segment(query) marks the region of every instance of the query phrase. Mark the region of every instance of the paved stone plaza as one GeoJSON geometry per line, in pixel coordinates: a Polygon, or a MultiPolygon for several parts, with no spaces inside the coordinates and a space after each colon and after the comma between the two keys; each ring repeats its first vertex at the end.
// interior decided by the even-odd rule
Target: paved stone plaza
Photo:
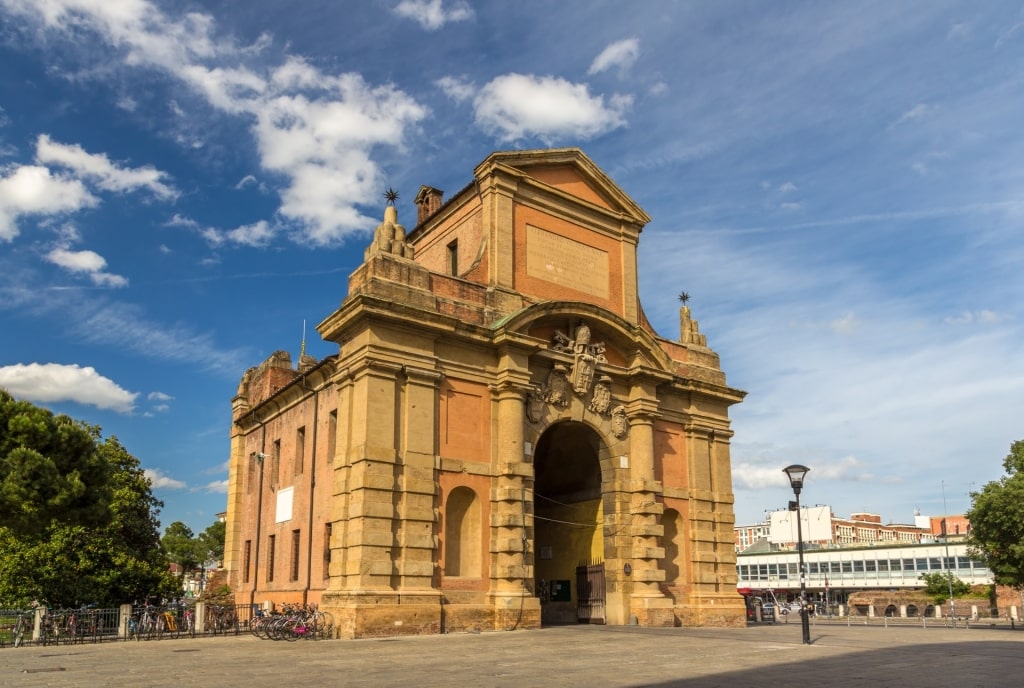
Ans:
{"type": "Polygon", "coordinates": [[[1024,632],[1002,629],[845,627],[820,625],[812,628],[812,645],[802,645],[799,624],[783,624],[743,629],[715,629],[576,626],[527,631],[379,639],[284,643],[243,636],[0,650],[0,686],[55,686],[141,688],[152,686],[247,687],[305,685],[344,687],[506,686],[512,688],[540,686],[634,687],[787,686],[825,687],[894,686],[913,688],[1020,686],[1024,681],[1024,632]]]}

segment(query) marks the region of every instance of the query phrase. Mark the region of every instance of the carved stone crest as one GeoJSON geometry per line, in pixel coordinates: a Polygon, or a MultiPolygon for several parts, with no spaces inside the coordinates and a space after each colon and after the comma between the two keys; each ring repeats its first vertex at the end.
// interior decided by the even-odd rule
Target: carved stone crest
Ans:
{"type": "Polygon", "coordinates": [[[601,375],[594,387],[593,397],[588,407],[590,411],[602,415],[606,414],[610,407],[612,399],[611,394],[611,378],[606,375],[601,375]]]}
{"type": "Polygon", "coordinates": [[[552,345],[554,351],[573,354],[573,365],[569,375],[573,391],[580,396],[588,393],[592,384],[597,364],[608,362],[604,354],[606,348],[604,342],[591,343],[591,332],[589,326],[585,323],[581,323],[576,330],[574,339],[559,331],[555,331],[555,339],[552,345]]]}
{"type": "Polygon", "coordinates": [[[629,426],[628,420],[624,406],[618,405],[612,410],[611,427],[614,436],[621,439],[627,434],[629,426]]]}
{"type": "Polygon", "coordinates": [[[568,407],[570,400],[570,387],[569,382],[566,376],[567,370],[565,366],[561,364],[556,364],[548,376],[543,393],[543,398],[545,402],[557,405],[555,406],[568,407]]]}

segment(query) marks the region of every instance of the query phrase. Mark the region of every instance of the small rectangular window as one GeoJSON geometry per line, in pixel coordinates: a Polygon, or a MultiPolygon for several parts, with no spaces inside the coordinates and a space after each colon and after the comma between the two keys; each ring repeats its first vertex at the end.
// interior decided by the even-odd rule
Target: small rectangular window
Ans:
{"type": "Polygon", "coordinates": [[[299,577],[300,553],[300,530],[292,530],[290,572],[289,581],[297,581],[299,577]]]}
{"type": "Polygon", "coordinates": [[[454,240],[447,245],[448,273],[453,276],[458,276],[458,241],[454,240]]]}
{"type": "Polygon", "coordinates": [[[303,472],[304,468],[305,442],[305,427],[300,427],[296,432],[296,438],[294,462],[294,474],[299,475],[303,472]]]}
{"type": "Polygon", "coordinates": [[[329,415],[328,426],[327,453],[327,461],[328,465],[333,465],[335,458],[337,437],[338,415],[337,410],[332,410],[329,415]]]}
{"type": "Polygon", "coordinates": [[[252,540],[247,540],[244,545],[243,568],[243,581],[247,584],[250,580],[251,560],[252,540]]]}
{"type": "Polygon", "coordinates": [[[275,534],[268,537],[268,544],[267,567],[266,579],[268,583],[274,581],[275,550],[276,538],[275,534]]]}
{"type": "Polygon", "coordinates": [[[324,546],[324,557],[323,576],[326,580],[330,577],[331,547],[332,522],[325,523],[324,546]]]}
{"type": "Polygon", "coordinates": [[[281,461],[281,439],[273,440],[272,450],[271,475],[271,488],[274,489],[280,484],[281,474],[281,469],[280,465],[281,461]]]}

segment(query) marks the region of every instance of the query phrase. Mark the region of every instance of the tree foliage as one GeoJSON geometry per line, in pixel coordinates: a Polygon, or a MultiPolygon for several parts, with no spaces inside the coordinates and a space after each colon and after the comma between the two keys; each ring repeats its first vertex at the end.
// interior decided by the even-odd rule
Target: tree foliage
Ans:
{"type": "Polygon", "coordinates": [[[201,563],[223,562],[226,534],[226,522],[219,520],[212,524],[198,536],[198,553],[201,563]]]}
{"type": "Polygon", "coordinates": [[[58,606],[86,604],[112,605],[136,600],[147,596],[176,594],[176,583],[169,574],[167,557],[160,544],[158,513],[163,504],[151,494],[151,485],[138,462],[114,436],[102,441],[100,429],[13,400],[0,389],[0,451],[7,462],[0,471],[4,487],[4,510],[0,528],[0,602],[21,606],[34,599],[58,606]],[[15,500],[32,499],[28,491],[6,490],[7,485],[19,485],[31,473],[40,482],[28,488],[41,498],[52,495],[47,504],[26,507],[15,500]],[[52,467],[39,473],[21,461],[26,457],[34,466],[45,465],[52,467]],[[75,504],[65,512],[55,506],[61,504],[75,504]],[[69,491],[76,495],[70,500],[59,496],[69,491]],[[36,522],[25,523],[30,512],[36,522]],[[17,512],[9,521],[7,512],[17,512]]]}
{"type": "Polygon", "coordinates": [[[987,483],[980,491],[972,494],[972,506],[966,515],[970,522],[969,546],[971,556],[981,561],[993,572],[996,583],[1024,590],[1024,441],[1019,440],[1012,443],[1009,453],[1002,462],[1006,473],[1000,480],[987,483]]]}
{"type": "Polygon", "coordinates": [[[6,390],[0,389],[0,523],[15,535],[24,536],[37,535],[55,522],[73,526],[97,527],[109,523],[111,513],[110,466],[98,452],[95,439],[89,429],[65,415],[58,415],[27,402],[15,400],[6,390]]]}
{"type": "Polygon", "coordinates": [[[226,528],[226,523],[219,521],[214,523],[196,537],[193,532],[184,522],[176,521],[169,525],[161,541],[171,562],[178,564],[182,573],[187,573],[223,559],[226,528]]]}
{"type": "Polygon", "coordinates": [[[168,526],[161,540],[170,561],[180,567],[182,573],[187,573],[197,568],[200,563],[198,553],[198,546],[193,531],[184,523],[180,521],[175,521],[168,526]]]}
{"type": "Polygon", "coordinates": [[[937,572],[923,573],[919,577],[925,584],[924,592],[933,598],[936,604],[941,604],[949,599],[951,589],[954,598],[964,597],[972,593],[971,585],[958,578],[951,572],[937,572]]]}

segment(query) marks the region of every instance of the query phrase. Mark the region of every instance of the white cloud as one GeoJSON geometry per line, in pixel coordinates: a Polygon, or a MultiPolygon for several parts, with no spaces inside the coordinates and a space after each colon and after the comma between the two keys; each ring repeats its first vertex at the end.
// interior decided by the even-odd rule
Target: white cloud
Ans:
{"type": "Polygon", "coordinates": [[[153,489],[184,489],[188,485],[184,482],[165,475],[158,469],[144,469],[144,473],[151,483],[153,489]]]}
{"type": "Polygon", "coordinates": [[[184,227],[192,229],[198,229],[199,223],[192,219],[176,213],[164,224],[164,226],[175,227],[184,227]]]}
{"type": "Polygon", "coordinates": [[[107,265],[106,260],[98,254],[90,250],[74,251],[58,248],[49,252],[45,257],[48,261],[73,272],[84,272],[88,273],[102,271],[107,265]]]}
{"type": "Polygon", "coordinates": [[[228,490],[228,479],[224,479],[222,480],[212,481],[203,486],[202,490],[211,493],[219,493],[226,494],[228,490]]]}
{"type": "Polygon", "coordinates": [[[89,276],[93,283],[98,286],[120,288],[128,285],[128,280],[122,276],[110,273],[104,270],[107,264],[106,260],[98,254],[90,250],[72,251],[65,247],[59,247],[52,250],[44,256],[46,260],[72,273],[84,273],[89,276]]]}
{"type": "Polygon", "coordinates": [[[505,143],[529,137],[536,137],[547,143],[560,139],[573,138],[591,138],[626,125],[625,113],[633,103],[631,97],[615,95],[606,103],[603,96],[592,96],[585,84],[575,84],[557,77],[513,74],[498,77],[484,86],[474,103],[476,122],[483,129],[505,143]]]}
{"type": "Polygon", "coordinates": [[[472,82],[463,77],[444,76],[434,83],[448,96],[457,102],[464,102],[471,99],[476,92],[476,87],[472,82]]]}
{"type": "Polygon", "coordinates": [[[211,246],[218,247],[227,243],[253,247],[263,247],[269,244],[275,235],[275,232],[266,221],[262,220],[255,223],[238,227],[234,229],[225,231],[209,228],[202,230],[201,234],[211,246]]]}
{"type": "Polygon", "coordinates": [[[398,16],[416,21],[425,29],[431,31],[439,29],[447,23],[467,20],[473,17],[473,10],[467,3],[457,0],[445,8],[442,0],[403,0],[391,11],[398,16]]]}
{"type": "MultiPolygon", "coordinates": [[[[216,109],[251,122],[264,169],[283,175],[286,181],[279,214],[302,225],[294,239],[318,245],[332,244],[374,225],[374,220],[360,213],[355,206],[377,200],[384,175],[370,156],[371,150],[381,145],[401,147],[406,131],[427,116],[428,111],[408,95],[390,85],[373,87],[355,73],[329,74],[294,56],[283,63],[269,68],[251,69],[244,64],[269,44],[264,35],[252,46],[239,46],[228,37],[216,35],[213,17],[195,11],[175,20],[148,0],[121,3],[75,0],[49,0],[44,5],[30,0],[5,0],[10,10],[40,23],[47,29],[81,35],[90,29],[118,51],[126,68],[157,68],[196,91],[216,109]]],[[[464,16],[469,6],[457,5],[441,13],[448,21],[464,16]]]]}
{"type": "Polygon", "coordinates": [[[147,395],[147,399],[151,400],[166,401],[172,400],[174,397],[165,393],[159,392],[152,392],[147,395]]]}
{"type": "Polygon", "coordinates": [[[143,188],[147,189],[159,198],[169,200],[176,196],[177,192],[163,181],[168,175],[150,166],[139,168],[125,168],[113,164],[105,154],[89,154],[79,145],[67,145],[54,142],[44,133],[37,138],[36,151],[36,162],[64,167],[74,172],[78,176],[94,182],[99,189],[115,192],[125,192],[143,188]]]}
{"type": "Polygon", "coordinates": [[[789,193],[794,192],[798,190],[798,188],[793,182],[787,181],[781,185],[777,190],[781,193],[789,193]]]}
{"type": "MultiPolygon", "coordinates": [[[[733,476],[736,486],[741,489],[763,489],[767,487],[791,487],[788,478],[782,469],[788,464],[784,462],[768,465],[761,463],[737,462],[733,469],[733,476]]],[[[863,482],[875,478],[864,470],[862,463],[852,456],[847,456],[829,464],[818,464],[812,469],[815,480],[828,480],[848,482],[863,482]]]]}
{"type": "Polygon", "coordinates": [[[17,221],[21,216],[30,215],[50,216],[63,214],[98,205],[98,199],[78,180],[53,175],[45,166],[18,166],[9,174],[0,179],[0,241],[10,241],[18,235],[17,221]]]}
{"type": "Polygon", "coordinates": [[[100,375],[94,368],[52,363],[44,364],[32,363],[11,365],[0,368],[0,386],[4,387],[14,396],[35,402],[45,403],[69,401],[124,413],[132,412],[138,394],[126,391],[111,380],[100,375]]]}
{"type": "Polygon", "coordinates": [[[616,67],[624,71],[633,65],[639,54],[639,39],[631,38],[618,41],[607,46],[594,60],[588,70],[588,74],[596,74],[616,67]]]}
{"type": "Polygon", "coordinates": [[[778,205],[781,210],[793,211],[799,210],[803,207],[802,203],[798,202],[784,202],[778,205]]]}

